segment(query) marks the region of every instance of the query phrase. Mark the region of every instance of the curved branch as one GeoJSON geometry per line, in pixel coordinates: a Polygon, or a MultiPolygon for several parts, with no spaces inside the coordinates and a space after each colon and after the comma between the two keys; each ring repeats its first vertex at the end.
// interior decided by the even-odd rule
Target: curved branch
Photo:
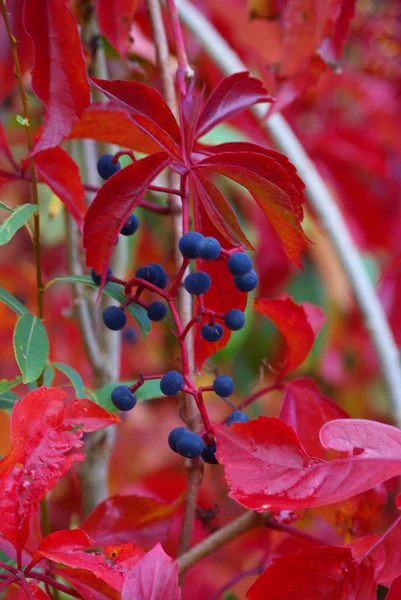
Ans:
{"type": "MultiPolygon", "coordinates": [[[[365,325],[376,351],[391,404],[395,422],[401,427],[401,368],[398,350],[391,330],[375,289],[366,272],[359,253],[353,241],[343,217],[334,199],[316,168],[286,120],[279,114],[274,114],[265,121],[266,109],[261,105],[257,105],[252,108],[255,115],[259,118],[278,148],[288,156],[297,169],[306,186],[309,203],[319,217],[320,223],[334,246],[364,319],[365,325]]],[[[177,6],[183,22],[203,45],[205,49],[226,75],[247,69],[237,55],[206,18],[195,7],[184,0],[177,0],[177,6]]]]}

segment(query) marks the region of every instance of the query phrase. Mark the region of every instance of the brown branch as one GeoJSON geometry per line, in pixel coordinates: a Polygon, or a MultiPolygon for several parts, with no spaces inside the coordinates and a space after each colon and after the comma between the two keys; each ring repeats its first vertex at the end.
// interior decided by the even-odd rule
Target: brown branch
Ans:
{"type": "Polygon", "coordinates": [[[189,567],[198,562],[203,558],[209,555],[217,549],[244,533],[257,527],[265,525],[271,515],[271,512],[263,513],[258,513],[251,511],[247,511],[239,517],[214,533],[188,551],[177,559],[180,574],[186,571],[189,567]]]}
{"type": "MultiPolygon", "coordinates": [[[[8,16],[5,0],[1,0],[1,9],[11,49],[14,65],[14,74],[17,81],[21,100],[23,108],[24,124],[27,140],[27,144],[29,155],[32,148],[32,133],[29,118],[28,103],[28,99],[23,85],[17,48],[18,42],[11,32],[10,22],[8,16]]],[[[36,277],[37,309],[37,315],[39,319],[43,320],[44,306],[44,288],[42,279],[41,266],[40,226],[40,220],[39,211],[36,211],[33,216],[34,224],[34,230],[33,241],[35,253],[36,277]]],[[[29,166],[31,174],[33,204],[39,206],[38,199],[37,175],[33,157],[29,156],[29,166]]],[[[43,385],[43,371],[38,379],[38,385],[43,385]]]]}

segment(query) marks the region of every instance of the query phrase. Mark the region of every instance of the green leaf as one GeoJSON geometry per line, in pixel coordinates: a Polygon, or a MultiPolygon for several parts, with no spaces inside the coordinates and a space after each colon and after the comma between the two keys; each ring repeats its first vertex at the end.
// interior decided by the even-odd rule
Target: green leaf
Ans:
{"type": "Polygon", "coordinates": [[[0,246],[8,243],[20,228],[24,226],[38,209],[37,205],[31,204],[26,204],[16,208],[12,213],[0,226],[0,246]]]}
{"type": "Polygon", "coordinates": [[[28,312],[26,312],[18,319],[14,332],[13,340],[15,356],[21,371],[23,384],[33,381],[38,378],[45,368],[48,359],[49,349],[49,344],[46,330],[42,322],[35,316],[28,312]]]}
{"type": "MultiPolygon", "coordinates": [[[[137,322],[145,338],[148,336],[151,327],[151,323],[144,308],[135,304],[130,304],[126,310],[130,314],[132,315],[137,322]]],[[[71,283],[82,284],[94,289],[100,289],[92,280],[89,276],[64,276],[52,280],[47,284],[46,289],[55,283],[71,283]]],[[[126,296],[121,291],[121,286],[110,281],[104,288],[102,293],[116,300],[117,302],[122,303],[126,301],[126,296]]]]}
{"type": "Polygon", "coordinates": [[[86,398],[87,396],[84,390],[84,384],[82,379],[78,372],[71,367],[62,363],[54,362],[56,363],[52,363],[52,366],[61,372],[69,379],[75,390],[76,396],[78,398],[86,398]]]}
{"type": "Polygon", "coordinates": [[[22,382],[22,378],[23,377],[19,376],[12,380],[0,380],[0,394],[7,392],[22,382]]]}
{"type": "Polygon", "coordinates": [[[12,310],[18,315],[21,315],[27,311],[26,307],[20,302],[11,294],[6,290],[0,286],[0,301],[2,302],[12,310]]]}
{"type": "Polygon", "coordinates": [[[0,393],[0,409],[12,409],[16,401],[19,397],[15,393],[11,392],[6,392],[4,393],[0,393]]]}
{"type": "Polygon", "coordinates": [[[14,211],[4,203],[0,201],[0,208],[10,213],[13,213],[14,211]]]}
{"type": "MultiPolygon", "coordinates": [[[[110,412],[116,413],[118,411],[111,401],[111,391],[118,385],[132,386],[138,380],[130,380],[116,383],[109,383],[96,390],[95,393],[97,402],[104,408],[110,412]]],[[[138,402],[146,401],[155,398],[159,398],[163,396],[160,390],[160,379],[145,381],[141,387],[135,392],[138,402]]]]}
{"type": "Polygon", "coordinates": [[[55,373],[54,369],[50,366],[49,366],[44,370],[43,382],[46,387],[51,387],[51,385],[55,375],[55,373]]]}

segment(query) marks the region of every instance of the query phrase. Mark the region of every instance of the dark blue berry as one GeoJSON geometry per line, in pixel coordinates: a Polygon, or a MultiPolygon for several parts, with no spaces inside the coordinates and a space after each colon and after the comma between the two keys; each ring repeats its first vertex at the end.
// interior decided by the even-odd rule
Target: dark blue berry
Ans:
{"type": "Polygon", "coordinates": [[[163,266],[159,264],[155,263],[151,263],[149,266],[155,268],[158,274],[158,277],[157,282],[154,284],[161,289],[165,289],[167,285],[167,275],[165,270],[163,266]]]}
{"type": "Polygon", "coordinates": [[[230,396],[233,394],[235,387],[232,378],[226,375],[220,375],[215,378],[213,385],[213,389],[218,396],[225,398],[230,396]]]}
{"type": "Polygon", "coordinates": [[[165,316],[167,312],[167,308],[166,307],[162,302],[156,301],[152,303],[151,303],[148,308],[147,313],[148,316],[151,321],[158,321],[162,320],[165,316]]]}
{"type": "Polygon", "coordinates": [[[163,394],[169,396],[173,396],[177,394],[182,388],[184,384],[184,379],[180,372],[174,370],[170,370],[163,376],[160,382],[160,388],[163,394]]]}
{"type": "MultiPolygon", "coordinates": [[[[96,285],[100,285],[101,281],[101,275],[98,275],[92,268],[90,274],[93,281],[96,285]]],[[[107,282],[112,275],[112,271],[109,267],[107,271],[106,282],[107,282]]]]}
{"type": "Polygon", "coordinates": [[[244,275],[248,273],[252,270],[252,260],[248,255],[243,252],[237,252],[229,257],[227,265],[229,270],[232,275],[236,276],[240,276],[244,275]]]}
{"type": "Polygon", "coordinates": [[[214,442],[211,446],[206,446],[202,452],[201,457],[203,461],[209,464],[218,464],[218,461],[215,455],[216,449],[216,445],[214,442]]]}
{"type": "Polygon", "coordinates": [[[234,423],[245,423],[249,421],[251,421],[250,420],[249,416],[245,413],[241,411],[233,411],[227,418],[225,422],[228,426],[234,423]]]}
{"type": "Polygon", "coordinates": [[[189,258],[194,259],[199,257],[199,248],[200,242],[204,239],[202,234],[198,232],[190,232],[185,234],[180,238],[179,243],[179,250],[183,256],[189,258]]]}
{"type": "Polygon", "coordinates": [[[216,323],[214,325],[206,324],[202,326],[201,333],[202,338],[210,342],[215,342],[222,338],[224,332],[223,328],[220,324],[216,323]]]}
{"type": "Polygon", "coordinates": [[[113,175],[121,169],[121,166],[118,160],[114,163],[113,160],[113,155],[109,154],[105,154],[98,159],[97,165],[97,169],[99,174],[102,179],[107,180],[113,175]]]}
{"type": "Polygon", "coordinates": [[[224,318],[224,321],[227,328],[233,331],[241,330],[245,324],[245,315],[241,310],[237,309],[232,309],[228,311],[224,318]]]}
{"type": "Polygon", "coordinates": [[[125,411],[131,410],[136,405],[137,399],[136,397],[127,386],[121,385],[113,389],[111,395],[111,399],[113,404],[118,410],[125,411]]]}
{"type": "Polygon", "coordinates": [[[120,232],[122,235],[127,236],[133,235],[137,230],[139,226],[139,221],[138,217],[134,214],[131,214],[130,216],[122,228],[120,232]]]}
{"type": "Polygon", "coordinates": [[[198,295],[203,294],[207,292],[211,285],[211,280],[210,276],[206,273],[202,272],[190,273],[185,279],[184,284],[185,289],[191,294],[198,295]]]}
{"type": "Polygon", "coordinates": [[[211,237],[204,237],[199,244],[199,257],[205,260],[213,260],[218,258],[221,252],[221,246],[219,242],[215,238],[211,237]]]}
{"type": "Polygon", "coordinates": [[[159,278],[159,274],[157,269],[153,266],[149,265],[145,266],[140,266],[136,272],[136,277],[143,279],[154,285],[156,285],[159,278]]]}
{"type": "Polygon", "coordinates": [[[205,448],[205,444],[203,440],[199,434],[189,431],[188,431],[181,434],[178,438],[176,445],[176,451],[182,456],[189,458],[195,458],[200,456],[205,448]]]}
{"type": "Polygon", "coordinates": [[[245,292],[249,292],[253,290],[257,287],[258,283],[258,277],[255,271],[251,270],[250,272],[245,275],[241,276],[234,276],[234,283],[238,290],[245,292]]]}
{"type": "Polygon", "coordinates": [[[123,339],[129,343],[134,343],[138,340],[138,336],[137,332],[134,327],[130,327],[125,329],[123,335],[123,339]]]}
{"type": "Polygon", "coordinates": [[[127,318],[125,312],[120,308],[116,306],[108,306],[103,312],[103,320],[106,327],[111,330],[116,331],[123,329],[126,324],[127,318]]]}
{"type": "Polygon", "coordinates": [[[188,429],[184,427],[179,427],[172,430],[169,435],[168,440],[169,447],[175,452],[177,452],[176,447],[176,445],[180,436],[188,431],[188,429]]]}

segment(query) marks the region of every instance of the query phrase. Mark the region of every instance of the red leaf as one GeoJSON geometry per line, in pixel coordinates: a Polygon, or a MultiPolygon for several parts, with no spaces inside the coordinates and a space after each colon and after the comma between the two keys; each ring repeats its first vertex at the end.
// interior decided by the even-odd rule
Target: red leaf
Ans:
{"type": "Polygon", "coordinates": [[[311,379],[299,379],[289,383],[286,388],[284,399],[280,409],[279,418],[289,424],[296,432],[306,452],[311,456],[319,458],[324,458],[325,452],[319,441],[319,432],[322,426],[327,422],[336,419],[343,419],[350,416],[338,406],[335,402],[321,394],[315,382],[311,379]]]}
{"type": "Polygon", "coordinates": [[[26,584],[29,589],[29,596],[28,591],[22,588],[19,592],[14,598],[14,600],[50,600],[49,595],[43,590],[33,583],[26,584]]]}
{"type": "Polygon", "coordinates": [[[120,109],[113,103],[108,103],[104,104],[93,104],[88,107],[83,114],[80,120],[75,123],[68,137],[70,138],[87,138],[118,145],[127,148],[148,154],[159,151],[159,147],[150,137],[137,127],[130,116],[124,111],[120,109]]]}
{"type": "Polygon", "coordinates": [[[62,148],[57,147],[42,151],[35,155],[35,164],[39,176],[44,181],[63,203],[80,228],[82,230],[84,217],[86,210],[85,201],[84,203],[85,191],[80,176],[79,168],[74,161],[62,148]]]}
{"type": "Polygon", "coordinates": [[[54,570],[55,575],[60,576],[71,584],[81,595],[84,600],[120,600],[121,594],[90,571],[78,568],[58,568],[54,570]]]}
{"type": "Polygon", "coordinates": [[[126,574],[121,597],[121,600],[132,600],[134,597],[142,600],[180,600],[181,594],[178,582],[178,566],[176,562],[166,554],[160,544],[158,544],[126,574]]]}
{"type": "MultiPolygon", "coordinates": [[[[376,567],[376,580],[380,583],[389,587],[394,579],[401,576],[400,554],[401,552],[401,517],[398,517],[390,526],[379,538],[375,539],[371,545],[364,554],[364,562],[373,562],[376,567]]],[[[356,546],[356,553],[352,547],[354,555],[361,555],[360,549],[356,546]]],[[[356,545],[360,540],[356,540],[356,545]]]]}
{"type": "Polygon", "coordinates": [[[84,231],[84,245],[87,251],[86,264],[94,269],[98,273],[105,273],[110,256],[114,247],[114,243],[125,221],[139,203],[146,190],[153,180],[170,163],[170,158],[163,153],[157,153],[144,158],[124,168],[104,183],[91,205],[85,218],[84,231]]]}
{"type": "Polygon", "coordinates": [[[32,153],[35,154],[43,150],[57,146],[70,132],[74,122],[79,118],[90,101],[90,91],[87,79],[85,62],[76,21],[69,8],[66,0],[29,0],[25,5],[24,22],[27,33],[31,36],[34,45],[35,63],[32,73],[32,87],[35,93],[46,105],[46,113],[44,126],[40,136],[35,145],[32,153]]]}
{"type": "Polygon", "coordinates": [[[145,132],[158,144],[159,148],[165,151],[176,159],[181,160],[181,155],[179,147],[180,139],[180,133],[178,125],[170,109],[158,91],[140,82],[120,80],[110,81],[90,78],[94,85],[104,93],[107,97],[132,115],[135,122],[141,130],[145,132]]]}
{"type": "Polygon", "coordinates": [[[401,473],[401,431],[391,426],[371,421],[348,419],[330,421],[321,428],[320,436],[323,447],[349,453],[348,457],[325,461],[307,455],[295,431],[289,425],[276,418],[260,417],[248,423],[229,427],[222,425],[216,427],[218,459],[224,465],[231,492],[230,496],[247,507],[260,511],[283,509],[299,509],[330,504],[341,501],[363,492],[401,473]]]}
{"type": "Polygon", "coordinates": [[[196,135],[199,139],[214,127],[220,123],[233,117],[255,104],[263,102],[272,102],[274,99],[268,94],[260,80],[250,76],[249,72],[240,72],[224,78],[214,90],[208,99],[199,117],[196,135]]]}
{"type": "Polygon", "coordinates": [[[143,545],[148,545],[151,541],[151,545],[163,539],[171,525],[172,516],[176,513],[178,505],[171,505],[162,503],[152,498],[130,495],[116,495],[102,502],[89,516],[81,526],[98,544],[121,544],[129,541],[143,545]]]}
{"type": "MultiPolygon", "coordinates": [[[[32,56],[32,45],[30,37],[26,33],[23,23],[23,14],[24,0],[7,0],[7,9],[11,30],[18,43],[18,54],[21,73],[24,74],[31,64],[32,56]]],[[[0,79],[1,83],[0,90],[0,103],[3,103],[4,99],[17,87],[17,82],[14,73],[14,62],[8,37],[5,26],[4,19],[0,18],[0,79]]]]}
{"type": "Polygon", "coordinates": [[[311,350],[316,337],[325,319],[323,311],[318,307],[308,303],[296,304],[290,296],[282,295],[281,297],[272,300],[264,299],[258,299],[254,300],[254,308],[259,312],[273,321],[280,331],[285,339],[287,347],[286,358],[282,371],[283,374],[288,371],[293,370],[301,364],[306,358],[311,350]]]}
{"type": "Polygon", "coordinates": [[[322,56],[326,62],[332,66],[336,66],[341,57],[342,50],[344,43],[349,31],[350,24],[354,16],[356,7],[356,0],[342,0],[338,16],[335,22],[332,26],[333,30],[332,36],[324,39],[319,51],[320,56],[322,56]]]}
{"type": "Polygon", "coordinates": [[[60,530],[52,533],[42,540],[38,548],[33,555],[33,559],[28,569],[32,568],[37,562],[45,558],[54,562],[89,571],[94,575],[102,580],[117,591],[121,591],[123,580],[122,573],[115,569],[113,565],[109,564],[104,556],[97,553],[89,553],[82,551],[90,546],[94,543],[83,530],[76,529],[74,530],[60,530]]]}
{"type": "Polygon", "coordinates": [[[0,120],[0,154],[2,154],[10,164],[14,166],[14,162],[8,142],[7,137],[2,123],[0,120]]]}
{"type": "Polygon", "coordinates": [[[97,0],[96,5],[96,12],[99,25],[102,34],[118,52],[122,58],[126,58],[130,45],[129,34],[135,12],[137,8],[138,0],[97,0]]]}
{"type": "Polygon", "coordinates": [[[235,154],[231,152],[217,154],[197,163],[196,167],[216,171],[245,187],[249,191],[269,220],[278,235],[289,258],[300,267],[301,254],[306,244],[306,237],[301,228],[302,211],[299,199],[299,191],[290,178],[290,173],[277,161],[262,153],[244,152],[239,151],[235,154]]]}
{"type": "Polygon", "coordinates": [[[386,600],[399,600],[401,597],[401,576],[396,579],[393,582],[386,597],[386,600]]]}
{"type": "Polygon", "coordinates": [[[286,4],[283,15],[284,23],[284,36],[282,52],[282,59],[280,65],[280,77],[288,77],[294,75],[300,68],[303,61],[311,57],[314,53],[319,44],[318,30],[318,9],[315,0],[289,0],[286,4]]]}
{"type": "Polygon", "coordinates": [[[0,489],[7,491],[0,496],[0,533],[18,549],[23,547],[28,537],[31,519],[37,511],[39,503],[47,491],[54,487],[59,478],[67,472],[73,462],[83,460],[84,455],[73,450],[82,447],[81,438],[85,432],[95,428],[85,426],[93,411],[97,418],[96,429],[118,422],[119,418],[107,412],[88,400],[75,402],[69,405],[65,405],[66,393],[58,389],[47,389],[42,387],[25,396],[21,401],[17,401],[14,407],[11,420],[11,436],[13,445],[11,451],[0,460],[0,489]],[[104,413],[101,419],[99,409],[104,413]]]}
{"type": "Polygon", "coordinates": [[[251,587],[246,594],[247,600],[282,600],[286,599],[297,600],[367,600],[376,600],[376,586],[374,582],[374,572],[371,566],[359,565],[353,558],[351,552],[348,548],[331,546],[320,547],[302,551],[279,558],[273,558],[273,563],[251,587]]]}
{"type": "Polygon", "coordinates": [[[246,237],[232,208],[224,196],[220,191],[210,180],[198,173],[189,175],[192,186],[192,192],[197,201],[201,203],[210,220],[221,235],[233,246],[242,245],[249,249],[254,250],[253,246],[246,237]]]}

